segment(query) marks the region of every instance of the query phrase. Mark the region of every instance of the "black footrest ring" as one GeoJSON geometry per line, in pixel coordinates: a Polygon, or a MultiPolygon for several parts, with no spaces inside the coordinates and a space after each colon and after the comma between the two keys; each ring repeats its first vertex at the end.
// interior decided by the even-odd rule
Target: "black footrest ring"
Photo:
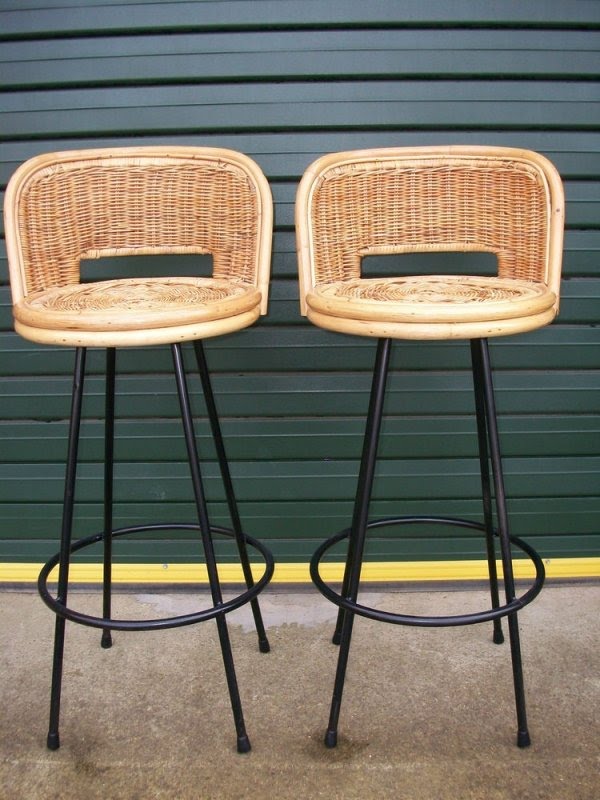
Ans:
{"type": "MultiPolygon", "coordinates": [[[[110,619],[88,615],[70,608],[53,597],[47,586],[50,573],[60,562],[60,554],[55,555],[43,566],[38,579],[38,591],[46,605],[59,616],[74,622],[91,627],[112,630],[156,630],[179,627],[205,621],[230,612],[249,602],[261,592],[271,579],[274,571],[274,560],[269,550],[259,541],[248,535],[244,535],[246,543],[258,551],[264,559],[265,567],[263,575],[250,588],[233,598],[217,606],[188,614],[165,618],[146,620],[136,620],[110,619]]],[[[150,525],[142,525],[116,529],[112,533],[113,538],[133,533],[148,531],[173,530],[199,530],[198,524],[178,523],[159,523],[150,525]]],[[[69,550],[71,554],[103,540],[104,533],[97,533],[74,542],[69,550]]],[[[235,539],[234,531],[217,526],[211,526],[211,531],[235,539]]]]}
{"type": "MultiPolygon", "coordinates": [[[[375,609],[352,601],[332,589],[321,577],[319,570],[321,559],[330,548],[349,536],[351,528],[348,528],[326,540],[315,552],[311,560],[310,571],[312,580],[321,593],[334,604],[348,611],[374,620],[395,624],[423,627],[442,627],[475,624],[497,619],[520,610],[534,599],[542,589],[545,577],[545,569],[541,557],[531,546],[516,536],[510,536],[510,541],[527,555],[533,563],[536,571],[535,579],[530,587],[524,594],[508,603],[485,611],[449,616],[422,616],[398,614],[375,609]]],[[[454,518],[414,516],[404,516],[370,521],[367,525],[368,529],[404,524],[441,524],[486,531],[485,525],[468,520],[454,518]]]]}

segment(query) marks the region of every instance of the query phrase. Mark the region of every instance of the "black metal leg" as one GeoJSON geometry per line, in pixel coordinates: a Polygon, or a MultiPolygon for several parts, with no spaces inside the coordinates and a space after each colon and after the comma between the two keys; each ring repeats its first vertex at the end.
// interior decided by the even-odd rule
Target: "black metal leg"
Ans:
{"type": "MultiPolygon", "coordinates": [[[[499,535],[503,567],[506,600],[509,604],[515,597],[515,590],[503,475],[500,450],[492,379],[487,340],[477,340],[482,371],[485,407],[496,502],[499,535]]],[[[530,743],[526,713],[524,686],[517,612],[508,613],[508,622],[518,727],[517,743],[519,747],[527,747],[530,743]]]]}
{"type": "MultiPolygon", "coordinates": [[[[494,531],[492,505],[492,498],[489,467],[488,437],[483,379],[483,369],[480,342],[476,340],[471,340],[471,348],[472,368],[474,385],[479,454],[483,506],[490,591],[492,608],[498,608],[500,604],[494,540],[494,531]]],[[[505,642],[500,618],[493,620],[493,643],[500,644],[505,642]]]]}
{"type": "MultiPolygon", "coordinates": [[[[384,393],[392,341],[388,339],[379,339],[371,389],[370,403],[374,403],[374,393],[376,389],[376,382],[382,369],[386,370],[381,377],[384,383],[382,389],[384,393]]],[[[362,514],[361,509],[358,501],[363,467],[369,457],[368,451],[372,408],[370,404],[367,419],[361,461],[361,469],[355,501],[351,531],[356,529],[358,515],[362,514]]],[[[349,596],[352,566],[354,559],[355,536],[351,533],[348,542],[348,549],[344,573],[341,593],[344,598],[349,596]]],[[[335,630],[332,639],[332,643],[337,645],[341,644],[343,626],[346,615],[346,611],[341,607],[338,612],[335,630]]],[[[377,448],[381,418],[379,419],[375,447],[377,448]]],[[[364,513],[368,515],[368,501],[364,513]]],[[[376,458],[376,451],[372,457],[376,458]]],[[[383,396],[380,400],[383,404],[383,396]]]]}
{"type": "MultiPolygon", "coordinates": [[[[200,470],[199,461],[180,344],[173,344],[172,351],[176,378],[189,463],[190,467],[200,530],[204,549],[211,594],[214,606],[218,608],[223,602],[206,503],[200,470]]],[[[220,614],[215,617],[217,625],[237,736],[237,752],[248,752],[251,746],[246,732],[225,615],[220,614]]]]}
{"type": "MultiPolygon", "coordinates": [[[[78,348],[76,352],[72,394],[71,411],[64,495],[58,582],[57,599],[61,604],[66,605],[68,590],[70,550],[71,542],[78,448],[85,370],[86,348],[78,348]]],[[[60,747],[59,730],[65,628],[66,620],[57,615],[55,625],[55,631],[50,712],[49,728],[47,740],[48,749],[55,750],[60,747]]]]}
{"type": "MultiPolygon", "coordinates": [[[[391,339],[379,339],[372,381],[370,400],[365,433],[351,530],[350,534],[343,589],[344,597],[356,603],[357,598],[367,529],[369,508],[374,476],[391,347],[391,339]]],[[[337,742],[337,730],[354,620],[354,613],[346,610],[342,616],[340,647],[329,720],[325,743],[328,747],[334,747],[337,742]]]]}
{"type": "MultiPolygon", "coordinates": [[[[226,495],[233,530],[247,587],[252,588],[254,583],[245,536],[243,532],[227,458],[217,410],[204,349],[201,340],[195,340],[194,346],[198,368],[201,379],[211,429],[226,495]]],[[[261,652],[269,652],[270,647],[263,622],[258,599],[251,600],[251,606],[261,652]]]]}
{"type": "MultiPolygon", "coordinates": [[[[105,424],[104,477],[104,524],[103,547],[103,617],[108,620],[111,616],[112,564],[113,497],[114,449],[115,388],[116,354],[115,348],[107,348],[106,353],[105,424]]],[[[110,629],[103,629],[101,640],[101,647],[106,648],[112,647],[112,637],[110,629]]]]}

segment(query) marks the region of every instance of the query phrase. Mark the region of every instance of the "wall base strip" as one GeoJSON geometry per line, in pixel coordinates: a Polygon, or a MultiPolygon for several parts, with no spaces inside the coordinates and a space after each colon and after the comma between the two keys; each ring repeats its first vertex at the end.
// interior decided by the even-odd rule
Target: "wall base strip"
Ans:
{"type": "MultiPolygon", "coordinates": [[[[457,561],[368,562],[363,566],[362,580],[375,583],[388,583],[486,580],[487,576],[487,562],[483,560],[461,560],[457,561]]],[[[171,563],[157,564],[115,564],[113,568],[113,579],[116,584],[203,584],[208,582],[204,565],[171,563]]],[[[567,579],[600,578],[600,557],[583,558],[549,558],[544,560],[548,578],[567,579]]],[[[35,563],[7,563],[0,564],[0,584],[34,584],[42,565],[35,563]]],[[[284,584],[309,584],[310,579],[308,562],[295,563],[283,563],[276,565],[273,583],[284,584]]],[[[102,568],[100,564],[72,564],[70,572],[72,584],[99,584],[102,579],[102,568]]],[[[221,580],[225,583],[243,583],[241,567],[234,564],[222,564],[219,569],[221,580]]],[[[343,573],[343,564],[339,562],[322,564],[322,577],[329,582],[341,581],[343,573]]],[[[529,560],[514,560],[516,578],[533,577],[533,567],[529,560]]],[[[256,566],[257,578],[263,572],[260,564],[256,566]]],[[[498,561],[498,570],[501,575],[501,565],[498,561]]]]}

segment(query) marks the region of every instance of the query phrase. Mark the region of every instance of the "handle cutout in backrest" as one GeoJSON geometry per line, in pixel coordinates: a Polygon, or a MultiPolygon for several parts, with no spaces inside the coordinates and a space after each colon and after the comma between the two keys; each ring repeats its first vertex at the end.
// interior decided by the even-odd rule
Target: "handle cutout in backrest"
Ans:
{"type": "Polygon", "coordinates": [[[467,275],[492,277],[498,275],[498,259],[494,253],[486,252],[475,252],[434,251],[425,253],[405,253],[383,254],[364,256],[361,260],[361,278],[368,278],[405,276],[414,275],[467,275]]]}
{"type": "Polygon", "coordinates": [[[144,255],[103,257],[98,259],[85,259],[80,262],[80,276],[83,283],[129,278],[195,277],[211,277],[213,273],[213,260],[210,254],[195,254],[144,255]]]}

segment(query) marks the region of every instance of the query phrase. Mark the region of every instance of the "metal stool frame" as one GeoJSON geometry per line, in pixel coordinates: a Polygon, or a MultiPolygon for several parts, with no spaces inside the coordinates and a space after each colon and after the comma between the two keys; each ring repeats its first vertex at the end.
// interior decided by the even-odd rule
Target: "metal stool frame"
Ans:
{"type": "Polygon", "coordinates": [[[245,725],[225,615],[250,601],[257,631],[260,651],[265,653],[270,651],[257,597],[272,577],[274,564],[271,554],[261,543],[243,533],[241,525],[202,342],[196,339],[194,346],[210,423],[233,527],[231,531],[210,524],[201,474],[181,345],[175,343],[171,346],[182,420],[198,520],[198,524],[160,523],[112,529],[112,516],[114,453],[115,387],[115,348],[107,348],[106,389],[104,513],[104,531],[71,543],[75,493],[78,451],[87,348],[77,348],[74,373],[60,551],[45,564],[40,574],[38,588],[42,599],[56,614],[50,718],[47,746],[53,750],[59,748],[59,724],[66,620],[102,629],[101,647],[108,648],[112,645],[112,630],[142,631],[180,627],[211,619],[216,620],[237,737],[238,752],[248,752],[251,748],[245,725]],[[200,532],[206,563],[213,607],[198,612],[174,617],[141,621],[113,619],[111,613],[112,538],[132,533],[160,529],[196,530],[200,532]],[[68,607],[69,570],[71,554],[100,541],[104,547],[103,574],[103,617],[96,617],[84,614],[68,607]],[[238,548],[247,590],[224,603],[215,557],[213,532],[234,538],[238,548]],[[256,583],[253,578],[248,553],[248,544],[259,551],[265,562],[264,574],[256,583]],[[54,597],[47,586],[50,573],[58,564],[59,569],[57,593],[54,597]]]}
{"type": "Polygon", "coordinates": [[[517,612],[534,599],[542,589],[545,573],[543,562],[534,549],[520,539],[510,535],[509,530],[492,379],[487,339],[471,340],[471,346],[484,517],[484,523],[444,517],[416,516],[369,520],[369,508],[375,471],[392,339],[379,339],[373,377],[351,527],[329,538],[317,549],[311,561],[311,576],[318,589],[331,601],[341,607],[333,641],[340,646],[329,721],[324,741],[329,748],[337,745],[337,731],[355,614],[382,622],[419,627],[441,627],[465,625],[494,621],[494,643],[500,644],[504,641],[500,619],[507,615],[510,641],[518,729],[517,742],[520,748],[531,744],[527,721],[517,612]],[[357,602],[366,536],[369,529],[404,523],[441,523],[481,530],[485,533],[492,609],[467,614],[431,617],[399,614],[377,610],[357,602]],[[319,567],[322,557],[334,544],[348,537],[348,550],[342,590],[339,594],[330,588],[320,576],[319,567]],[[520,597],[516,596],[512,563],[511,542],[525,552],[535,566],[536,576],[531,588],[520,597]],[[499,539],[503,568],[505,604],[500,605],[494,541],[495,535],[499,539]],[[494,530],[492,522],[492,496],[489,465],[490,460],[499,530],[494,530]]]}

